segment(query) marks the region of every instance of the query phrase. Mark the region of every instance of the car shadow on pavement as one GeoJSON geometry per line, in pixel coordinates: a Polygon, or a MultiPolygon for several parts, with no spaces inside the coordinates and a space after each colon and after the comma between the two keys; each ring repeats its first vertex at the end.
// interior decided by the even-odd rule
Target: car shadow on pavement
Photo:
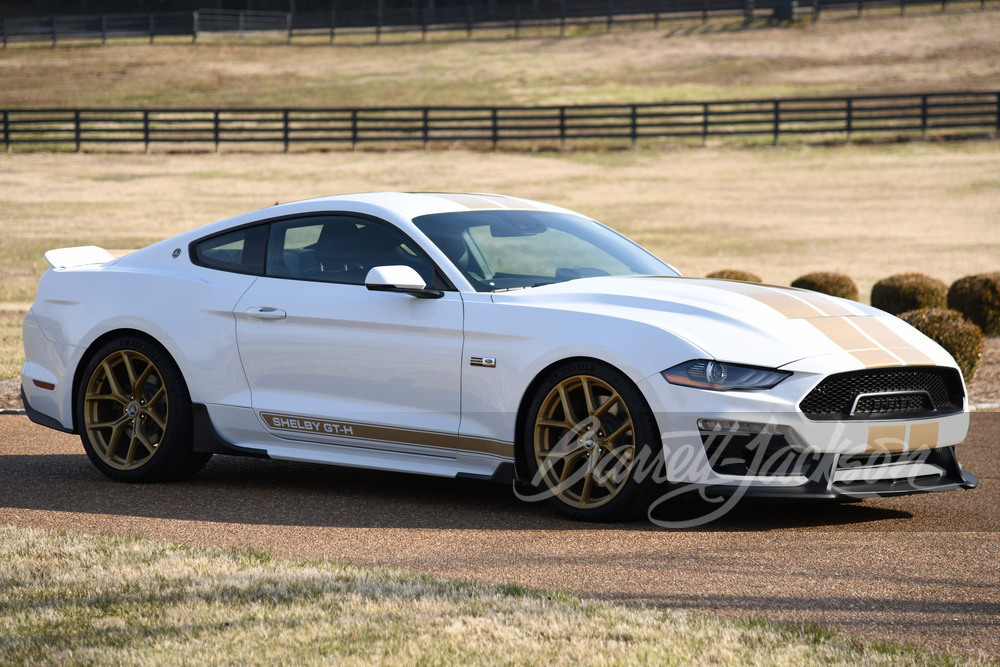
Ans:
{"type": "MultiPolygon", "coordinates": [[[[568,521],[544,503],[527,503],[517,499],[509,485],[282,461],[271,461],[215,456],[201,472],[182,482],[158,484],[122,484],[104,478],[83,454],[0,455],[0,508],[11,508],[237,524],[332,527],[384,527],[495,530],[567,530],[594,529],[663,530],[643,518],[626,524],[590,524],[568,521]]],[[[788,528],[856,525],[875,524],[913,518],[908,512],[866,504],[744,501],[716,521],[685,528],[700,531],[765,531],[788,528]]],[[[715,509],[687,499],[658,508],[653,517],[665,521],[682,521],[715,509]]]]}

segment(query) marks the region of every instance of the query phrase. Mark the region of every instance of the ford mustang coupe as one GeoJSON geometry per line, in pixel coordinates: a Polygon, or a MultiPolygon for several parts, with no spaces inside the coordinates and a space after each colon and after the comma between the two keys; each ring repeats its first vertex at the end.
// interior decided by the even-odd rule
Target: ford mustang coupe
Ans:
{"type": "Polygon", "coordinates": [[[29,417],[41,425],[78,434],[93,465],[115,481],[171,481],[197,472],[213,454],[230,454],[516,483],[518,495],[544,499],[574,519],[613,520],[646,510],[657,491],[688,489],[717,494],[818,499],[849,499],[974,487],[978,480],[959,465],[954,448],[966,435],[969,419],[963,377],[949,354],[910,326],[874,308],[810,291],[688,277],[598,221],[555,206],[496,194],[368,193],[279,205],[198,228],[116,259],[99,247],[65,248],[45,253],[50,265],[23,325],[22,399],[29,417]]]}

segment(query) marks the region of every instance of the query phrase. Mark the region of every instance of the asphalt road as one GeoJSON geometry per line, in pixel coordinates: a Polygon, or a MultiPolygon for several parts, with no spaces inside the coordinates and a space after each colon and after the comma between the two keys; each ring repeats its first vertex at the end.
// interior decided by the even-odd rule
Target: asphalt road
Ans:
{"type": "Polygon", "coordinates": [[[915,643],[928,648],[1000,659],[1000,413],[975,413],[969,438],[958,450],[964,466],[981,477],[978,490],[839,504],[747,502],[711,525],[671,532],[644,522],[599,526],[567,522],[546,507],[516,501],[509,488],[482,483],[353,470],[306,464],[218,457],[188,482],[157,485],[123,485],[106,480],[90,465],[77,438],[37,427],[22,416],[0,416],[0,523],[88,532],[123,532],[190,545],[252,546],[290,556],[335,558],[362,564],[390,565],[456,578],[566,589],[585,595],[729,615],[755,615],[777,620],[817,622],[857,636],[915,643]]]}

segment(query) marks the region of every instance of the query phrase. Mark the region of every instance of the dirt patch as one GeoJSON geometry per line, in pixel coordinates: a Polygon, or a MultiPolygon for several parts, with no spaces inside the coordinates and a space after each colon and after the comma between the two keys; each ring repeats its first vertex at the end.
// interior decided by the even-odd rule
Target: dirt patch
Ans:
{"type": "Polygon", "coordinates": [[[0,409],[18,408],[22,407],[20,396],[20,379],[0,379],[0,409]]]}

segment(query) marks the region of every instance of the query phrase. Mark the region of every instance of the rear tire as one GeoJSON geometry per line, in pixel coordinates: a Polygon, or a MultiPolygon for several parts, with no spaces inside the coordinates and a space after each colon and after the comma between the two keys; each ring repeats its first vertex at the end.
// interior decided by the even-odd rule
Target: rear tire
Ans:
{"type": "Polygon", "coordinates": [[[190,396],[180,370],[165,349],[145,336],[120,336],[101,346],[94,354],[85,367],[76,399],[76,421],[86,453],[99,471],[114,480],[126,482],[154,482],[175,480],[187,477],[202,469],[212,454],[194,452],[192,446],[193,421],[190,396]]]}
{"type": "Polygon", "coordinates": [[[655,420],[642,394],[630,379],[614,367],[597,361],[581,360],[557,368],[544,378],[529,406],[522,439],[530,484],[547,497],[546,501],[562,513],[576,520],[600,522],[632,519],[646,511],[657,487],[652,474],[652,463],[663,448],[655,420]]]}

